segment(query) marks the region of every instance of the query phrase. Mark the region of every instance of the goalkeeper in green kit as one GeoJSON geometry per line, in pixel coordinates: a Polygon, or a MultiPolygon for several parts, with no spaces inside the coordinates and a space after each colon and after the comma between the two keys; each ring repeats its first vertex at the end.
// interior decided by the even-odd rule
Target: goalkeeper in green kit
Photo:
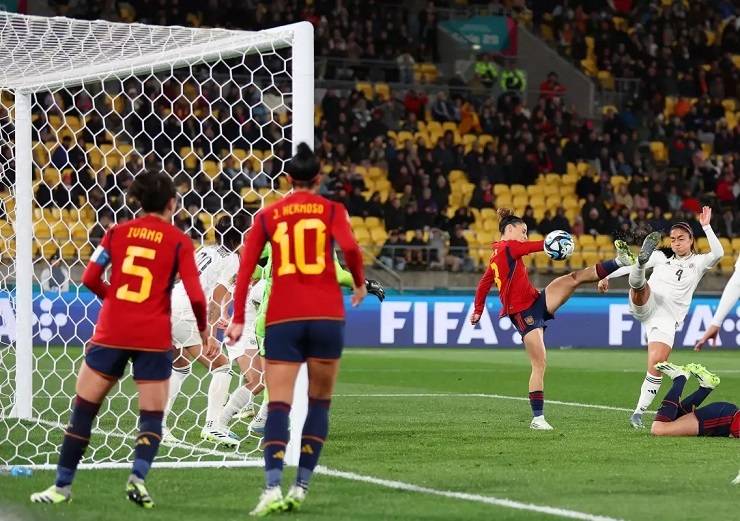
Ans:
{"type": "MultiPolygon", "coordinates": [[[[252,276],[253,284],[249,292],[247,300],[245,329],[240,341],[233,345],[225,345],[231,361],[237,361],[244,377],[244,384],[232,393],[223,410],[219,424],[226,428],[235,416],[244,409],[251,410],[255,397],[264,390],[262,359],[264,352],[265,320],[272,282],[272,254],[269,242],[263,250],[259,265],[252,276]]],[[[259,411],[248,427],[250,431],[262,435],[267,415],[267,396],[265,396],[259,411]]],[[[342,268],[335,253],[334,260],[338,283],[344,287],[353,288],[353,279],[351,273],[342,268]]],[[[373,294],[382,302],[385,297],[385,291],[381,283],[375,280],[365,280],[368,293],[373,294]]],[[[223,317],[220,324],[226,326],[229,321],[229,317],[223,317]]]]}

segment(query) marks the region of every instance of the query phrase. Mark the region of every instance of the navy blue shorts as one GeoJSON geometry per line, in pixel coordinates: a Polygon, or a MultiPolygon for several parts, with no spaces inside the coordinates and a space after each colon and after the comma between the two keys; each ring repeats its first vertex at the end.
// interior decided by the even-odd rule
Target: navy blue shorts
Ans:
{"type": "Polygon", "coordinates": [[[113,348],[94,345],[90,345],[86,351],[85,362],[90,368],[107,378],[117,380],[123,376],[127,364],[130,359],[133,367],[133,378],[137,381],[157,381],[168,380],[171,374],[174,351],[147,351],[113,348]]]}
{"type": "Polygon", "coordinates": [[[545,322],[556,317],[547,311],[545,291],[543,290],[532,305],[526,310],[510,315],[512,322],[523,338],[528,333],[539,328],[546,328],[545,322]]]}
{"type": "Polygon", "coordinates": [[[308,358],[331,359],[340,359],[344,344],[344,322],[337,320],[303,320],[286,322],[267,326],[264,343],[265,351],[265,358],[269,360],[289,362],[305,362],[308,358]]]}
{"type": "Polygon", "coordinates": [[[699,423],[699,436],[722,437],[726,437],[730,436],[732,423],[734,416],[739,409],[735,404],[727,402],[715,402],[699,408],[694,411],[699,423]]]}

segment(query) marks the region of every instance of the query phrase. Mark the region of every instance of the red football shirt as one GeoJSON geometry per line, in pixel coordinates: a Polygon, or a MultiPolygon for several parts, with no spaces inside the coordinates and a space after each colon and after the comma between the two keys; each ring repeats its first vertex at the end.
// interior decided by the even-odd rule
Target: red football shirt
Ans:
{"type": "Polygon", "coordinates": [[[539,293],[532,285],[529,280],[526,268],[521,258],[526,254],[543,251],[544,247],[544,240],[537,241],[500,241],[493,244],[493,251],[487,269],[480,281],[476,292],[474,313],[479,314],[483,312],[486,297],[494,281],[499,291],[502,306],[500,316],[511,315],[528,309],[538,297],[539,293]]]}
{"type": "Polygon", "coordinates": [[[272,288],[266,315],[266,325],[298,320],[344,319],[343,296],[337,281],[333,258],[333,245],[336,240],[344,253],[346,265],[352,274],[355,285],[359,287],[365,283],[361,252],[352,233],[348,215],[344,206],[308,191],[300,190],[261,210],[255,217],[245,242],[234,295],[234,323],[243,324],[245,320],[245,306],[250,279],[265,244],[269,239],[272,249],[272,288]]]}
{"type": "Polygon", "coordinates": [[[83,275],[82,283],[104,301],[102,306],[91,342],[97,345],[129,349],[150,350],[168,350],[172,347],[170,294],[178,272],[189,297],[200,330],[204,330],[207,324],[206,315],[206,301],[199,280],[194,257],[194,248],[190,239],[176,227],[155,216],[149,215],[113,227],[108,230],[90,260],[83,275]],[[102,277],[108,263],[111,265],[110,284],[103,281],[102,277]]]}

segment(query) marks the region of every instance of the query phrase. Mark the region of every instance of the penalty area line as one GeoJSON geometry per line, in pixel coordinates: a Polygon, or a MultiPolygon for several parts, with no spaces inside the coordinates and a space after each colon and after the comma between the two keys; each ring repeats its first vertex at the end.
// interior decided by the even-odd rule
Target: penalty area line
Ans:
{"type": "Polygon", "coordinates": [[[383,487],[398,490],[442,497],[497,506],[514,509],[541,513],[564,518],[575,519],[587,521],[623,521],[619,519],[562,508],[525,503],[497,497],[435,489],[416,485],[399,481],[382,479],[370,476],[349,472],[331,469],[318,465],[316,472],[323,475],[372,484],[383,487]]]}
{"type": "MultiPolygon", "coordinates": [[[[341,393],[333,395],[334,398],[436,398],[442,398],[446,397],[455,398],[483,398],[522,401],[530,401],[527,397],[480,393],[369,393],[365,394],[361,393],[350,393],[348,394],[341,393]]],[[[634,412],[634,409],[597,404],[592,404],[576,402],[571,402],[547,399],[545,403],[550,404],[584,408],[626,412],[634,412]]],[[[645,414],[655,414],[655,411],[646,411],[645,414]]]]}

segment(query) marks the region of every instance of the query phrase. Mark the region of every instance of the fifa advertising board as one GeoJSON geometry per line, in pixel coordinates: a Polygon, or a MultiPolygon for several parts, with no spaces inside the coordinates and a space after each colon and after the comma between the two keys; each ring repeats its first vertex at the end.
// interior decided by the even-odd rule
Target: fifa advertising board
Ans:
{"type": "MultiPolygon", "coordinates": [[[[521,346],[522,340],[508,318],[499,318],[500,304],[495,298],[488,299],[486,311],[476,327],[468,322],[473,308],[472,297],[403,294],[387,298],[382,304],[373,298],[367,298],[359,308],[352,308],[346,298],[347,322],[345,343],[346,347],[385,348],[408,347],[438,347],[513,348],[521,346]]],[[[575,296],[568,301],[548,324],[545,334],[546,345],[551,348],[639,348],[645,345],[645,333],[640,323],[630,315],[626,296],[575,296]]],[[[85,344],[91,336],[101,303],[91,293],[34,293],[33,341],[36,346],[85,344]]],[[[695,298],[684,322],[678,326],[675,347],[692,346],[708,327],[719,298],[695,298]]],[[[15,314],[9,295],[0,294],[0,349],[15,340],[15,314]]],[[[721,347],[737,349],[740,342],[740,307],[736,306],[724,321],[720,334],[721,347]]]]}

